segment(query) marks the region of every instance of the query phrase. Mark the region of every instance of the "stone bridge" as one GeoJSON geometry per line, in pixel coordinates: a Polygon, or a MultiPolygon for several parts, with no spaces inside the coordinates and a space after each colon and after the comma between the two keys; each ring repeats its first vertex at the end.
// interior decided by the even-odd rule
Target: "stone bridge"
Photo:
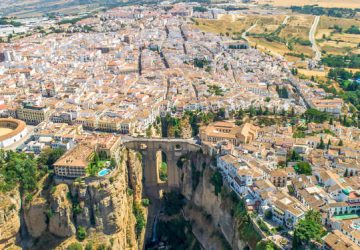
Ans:
{"type": "Polygon", "coordinates": [[[129,138],[124,138],[123,143],[125,147],[139,152],[142,154],[143,167],[144,181],[144,185],[147,191],[153,190],[158,192],[161,189],[175,189],[179,188],[180,178],[180,172],[177,163],[180,157],[190,152],[198,151],[201,147],[200,145],[196,144],[196,141],[192,139],[185,139],[153,138],[139,138],[127,137],[129,138]],[[168,179],[167,183],[162,182],[159,177],[159,169],[162,159],[162,153],[165,153],[168,169],[168,179]]]}

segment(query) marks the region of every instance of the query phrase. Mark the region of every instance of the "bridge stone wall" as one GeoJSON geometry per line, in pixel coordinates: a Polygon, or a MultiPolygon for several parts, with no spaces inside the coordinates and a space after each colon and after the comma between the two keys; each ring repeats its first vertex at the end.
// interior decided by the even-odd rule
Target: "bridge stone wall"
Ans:
{"type": "Polygon", "coordinates": [[[190,152],[194,151],[198,151],[201,147],[187,140],[177,139],[142,139],[141,138],[137,139],[129,140],[123,144],[128,148],[139,152],[142,154],[142,158],[144,169],[143,171],[144,175],[144,184],[147,191],[150,192],[149,190],[170,189],[175,189],[179,188],[180,180],[180,171],[178,167],[177,168],[177,163],[180,157],[190,152]],[[166,186],[160,181],[159,176],[159,162],[160,156],[159,151],[163,151],[166,155],[168,168],[168,181],[166,186]]]}

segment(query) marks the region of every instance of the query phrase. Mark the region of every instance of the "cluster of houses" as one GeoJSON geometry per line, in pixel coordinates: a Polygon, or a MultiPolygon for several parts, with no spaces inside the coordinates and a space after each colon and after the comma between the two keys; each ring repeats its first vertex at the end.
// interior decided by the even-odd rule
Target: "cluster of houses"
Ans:
{"type": "Polygon", "coordinates": [[[360,245],[360,171],[360,146],[358,138],[360,130],[353,127],[345,127],[337,123],[330,125],[329,123],[319,124],[310,123],[306,125],[305,138],[293,138],[294,128],[275,125],[271,127],[261,127],[245,124],[239,127],[230,122],[220,122],[201,128],[200,133],[203,144],[209,145],[217,156],[216,166],[223,175],[224,179],[231,189],[245,200],[248,210],[254,212],[272,224],[291,232],[299,221],[304,218],[307,211],[314,210],[321,213],[323,226],[331,232],[323,238],[323,249],[358,249],[360,245]],[[311,172],[301,172],[297,167],[299,163],[307,165],[311,168],[311,172]],[[329,143],[325,148],[319,148],[322,139],[329,143]],[[243,133],[249,125],[255,133],[243,133]],[[333,131],[330,135],[328,130],[333,131]]]}

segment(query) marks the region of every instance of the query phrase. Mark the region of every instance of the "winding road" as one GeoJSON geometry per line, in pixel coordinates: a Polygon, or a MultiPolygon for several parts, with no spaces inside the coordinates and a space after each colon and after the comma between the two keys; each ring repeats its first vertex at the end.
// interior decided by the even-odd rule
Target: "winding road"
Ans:
{"type": "Polygon", "coordinates": [[[312,44],[312,50],[316,53],[313,59],[317,64],[321,59],[321,52],[319,48],[316,43],[315,34],[320,20],[320,16],[315,16],[315,18],[310,30],[309,35],[309,39],[312,44]]]}

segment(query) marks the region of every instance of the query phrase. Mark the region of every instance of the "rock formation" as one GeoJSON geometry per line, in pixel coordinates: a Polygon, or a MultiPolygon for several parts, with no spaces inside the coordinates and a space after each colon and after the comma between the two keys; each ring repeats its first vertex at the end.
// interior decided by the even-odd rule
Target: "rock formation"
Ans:
{"type": "Polygon", "coordinates": [[[242,249],[250,243],[244,242],[239,234],[237,220],[234,218],[232,209],[233,205],[231,199],[223,197],[221,194],[215,195],[214,187],[210,182],[211,175],[214,171],[211,167],[211,157],[198,152],[187,156],[181,170],[182,174],[182,180],[180,184],[182,194],[188,199],[188,203],[184,210],[186,219],[192,222],[192,228],[194,234],[205,249],[222,249],[224,244],[228,243],[233,250],[242,249]]]}
{"type": "MultiPolygon", "coordinates": [[[[21,227],[25,227],[29,235],[29,249],[54,249],[63,250],[67,249],[68,245],[76,241],[76,235],[79,227],[83,227],[86,231],[87,237],[80,243],[84,246],[91,240],[95,246],[102,244],[117,249],[142,249],[143,244],[144,232],[136,234],[135,226],[137,222],[133,210],[135,204],[140,204],[142,197],[142,169],[140,156],[135,152],[124,149],[119,153],[117,168],[104,178],[93,177],[75,181],[71,183],[64,183],[45,185],[43,189],[34,194],[32,200],[21,209],[21,200],[19,192],[15,190],[0,196],[0,249],[12,249],[24,242],[20,235],[21,227]],[[23,225],[21,225],[21,216],[25,217],[23,225]]],[[[141,208],[145,214],[145,209],[141,208]]]]}
{"type": "Polygon", "coordinates": [[[21,225],[20,220],[19,214],[21,203],[20,194],[16,189],[10,192],[5,194],[0,194],[0,249],[5,249],[8,247],[13,246],[16,242],[19,235],[20,225],[21,225]]]}
{"type": "Polygon", "coordinates": [[[76,231],[73,221],[72,210],[72,204],[68,199],[69,187],[65,184],[58,184],[55,191],[50,198],[50,203],[49,228],[49,232],[56,236],[61,237],[68,237],[74,235],[76,231]]]}
{"type": "Polygon", "coordinates": [[[46,214],[48,205],[47,204],[47,200],[42,197],[35,197],[30,203],[30,204],[24,207],[25,212],[24,213],[24,217],[27,227],[28,232],[33,238],[37,238],[39,237],[46,231],[47,227],[47,219],[46,214]]]}

